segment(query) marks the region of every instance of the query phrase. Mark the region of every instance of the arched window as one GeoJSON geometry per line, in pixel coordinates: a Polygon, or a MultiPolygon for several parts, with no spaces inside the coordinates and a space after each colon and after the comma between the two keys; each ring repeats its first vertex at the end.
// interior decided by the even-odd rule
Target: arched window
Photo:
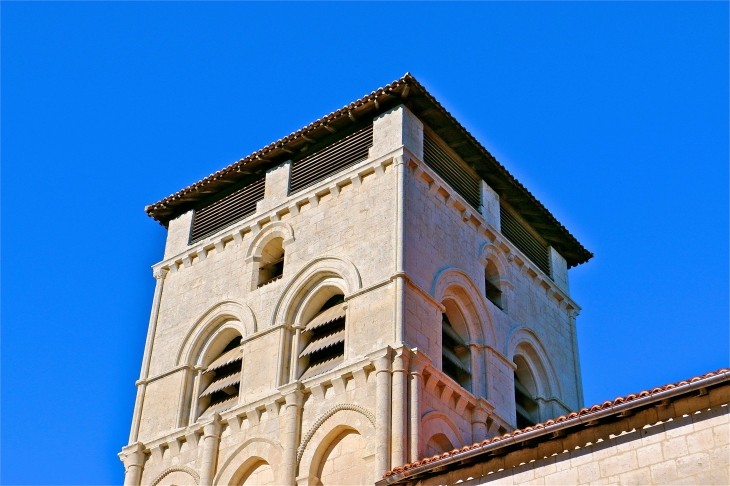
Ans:
{"type": "Polygon", "coordinates": [[[241,335],[229,341],[220,352],[216,352],[213,357],[200,377],[199,392],[197,397],[198,403],[198,417],[207,416],[217,412],[219,413],[236,405],[238,400],[242,368],[241,335]]]}
{"type": "Polygon", "coordinates": [[[486,298],[501,309],[503,309],[502,298],[502,291],[499,285],[500,278],[497,267],[494,262],[488,259],[485,271],[485,278],[486,298]]]}
{"type": "Polygon", "coordinates": [[[321,307],[314,317],[307,323],[301,336],[303,349],[299,354],[300,362],[299,369],[301,373],[299,378],[303,380],[320,374],[333,369],[344,361],[344,355],[346,314],[343,294],[336,294],[328,299],[321,307]]]}
{"type": "Polygon", "coordinates": [[[539,405],[535,398],[537,394],[537,385],[533,374],[526,362],[521,356],[515,356],[514,361],[517,367],[514,373],[514,381],[517,428],[522,428],[534,425],[539,422],[539,405]]]}
{"type": "Polygon", "coordinates": [[[259,287],[283,277],[284,258],[283,238],[274,238],[264,247],[259,265],[259,270],[258,285],[259,287]]]}
{"type": "Polygon", "coordinates": [[[465,324],[460,312],[452,302],[448,301],[445,303],[446,313],[442,314],[442,370],[464,388],[471,391],[471,357],[469,348],[467,345],[464,337],[466,334],[465,324]]]}

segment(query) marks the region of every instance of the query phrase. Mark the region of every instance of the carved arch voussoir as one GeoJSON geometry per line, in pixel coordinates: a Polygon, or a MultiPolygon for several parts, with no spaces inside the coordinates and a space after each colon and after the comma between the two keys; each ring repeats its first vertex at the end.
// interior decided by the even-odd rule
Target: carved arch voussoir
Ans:
{"type": "Polygon", "coordinates": [[[301,444],[297,450],[297,464],[299,464],[306,448],[309,442],[316,432],[324,423],[328,419],[338,412],[348,410],[360,413],[366,417],[375,428],[375,416],[368,410],[361,406],[353,404],[338,404],[328,410],[319,417],[302,438],[301,444]]]}
{"type": "Polygon", "coordinates": [[[200,478],[197,472],[190,468],[186,466],[171,466],[166,469],[155,478],[150,484],[150,486],[156,486],[168,475],[174,472],[182,472],[186,473],[191,476],[194,480],[196,485],[198,485],[200,481],[200,478]]]}
{"type": "Polygon", "coordinates": [[[292,226],[285,222],[277,221],[266,226],[254,237],[249,246],[246,253],[246,258],[255,257],[260,257],[263,249],[269,241],[275,238],[282,238],[285,246],[294,241],[294,232],[292,226]]]}

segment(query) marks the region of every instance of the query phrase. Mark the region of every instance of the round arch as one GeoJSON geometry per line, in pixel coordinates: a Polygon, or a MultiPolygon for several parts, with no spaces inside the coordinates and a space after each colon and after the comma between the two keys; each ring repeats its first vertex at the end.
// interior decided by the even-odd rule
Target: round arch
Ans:
{"type": "Polygon", "coordinates": [[[526,362],[529,367],[531,372],[535,374],[538,396],[545,398],[551,398],[555,396],[562,397],[558,378],[548,354],[538,338],[533,331],[525,327],[519,327],[512,330],[509,335],[506,343],[507,357],[509,361],[514,362],[515,356],[519,356],[526,362]]]}
{"type": "Polygon", "coordinates": [[[312,288],[320,282],[328,278],[341,279],[345,297],[353,293],[362,287],[360,275],[354,264],[347,260],[338,257],[325,256],[314,259],[304,265],[285,288],[280,299],[277,303],[272,316],[271,326],[286,324],[291,324],[293,318],[299,309],[303,295],[307,295],[312,288]]]}
{"type": "Polygon", "coordinates": [[[260,258],[265,247],[270,241],[276,238],[283,238],[282,246],[285,248],[294,241],[294,235],[293,228],[287,222],[277,221],[266,225],[252,240],[246,252],[246,260],[251,259],[260,258]]]}
{"type": "Polygon", "coordinates": [[[419,457],[423,457],[425,453],[427,444],[435,436],[442,434],[447,438],[454,448],[459,448],[466,444],[463,436],[459,430],[450,418],[444,414],[439,412],[430,412],[423,417],[421,424],[421,435],[424,439],[420,445],[419,457]]]}
{"type": "Polygon", "coordinates": [[[485,267],[490,260],[497,268],[501,280],[509,282],[510,280],[510,266],[505,255],[501,249],[491,243],[485,243],[482,247],[479,254],[479,260],[485,267]]]}
{"type": "Polygon", "coordinates": [[[464,271],[453,268],[448,268],[438,273],[432,287],[432,296],[439,302],[449,299],[457,303],[466,319],[466,323],[471,341],[481,344],[488,344],[494,346],[495,340],[495,333],[491,315],[478,288],[464,271]]]}
{"type": "Polygon", "coordinates": [[[356,405],[342,404],[322,414],[305,435],[306,444],[303,440],[298,453],[298,476],[307,476],[311,479],[317,479],[319,466],[331,444],[347,431],[352,431],[362,436],[366,449],[362,452],[363,458],[375,454],[375,435],[374,416],[364,408],[356,405]]]}
{"type": "Polygon", "coordinates": [[[185,336],[179,349],[176,360],[176,365],[194,365],[196,359],[200,356],[202,348],[210,341],[211,336],[217,335],[224,329],[229,328],[235,330],[244,338],[255,333],[257,329],[257,325],[254,313],[247,305],[231,300],[216,304],[207,311],[198,319],[185,336]]]}
{"type": "Polygon", "coordinates": [[[161,473],[157,476],[154,479],[150,484],[150,486],[156,486],[162,482],[164,478],[171,474],[178,472],[184,473],[190,476],[193,480],[194,484],[198,485],[200,480],[199,474],[192,469],[186,466],[173,466],[167,468],[161,473]]]}
{"type": "Polygon", "coordinates": [[[262,461],[267,463],[271,466],[277,484],[281,484],[281,479],[279,476],[281,470],[283,449],[277,442],[266,438],[251,438],[236,448],[226,460],[221,465],[220,470],[213,482],[214,486],[221,486],[236,485],[241,482],[252,467],[256,467],[262,461]]]}

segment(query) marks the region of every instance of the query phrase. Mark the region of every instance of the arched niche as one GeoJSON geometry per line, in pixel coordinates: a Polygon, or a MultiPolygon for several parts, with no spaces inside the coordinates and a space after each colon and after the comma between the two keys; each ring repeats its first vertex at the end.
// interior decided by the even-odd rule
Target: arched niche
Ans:
{"type": "Polygon", "coordinates": [[[370,412],[357,405],[342,404],[323,414],[303,436],[303,442],[298,453],[298,484],[307,484],[313,486],[320,484],[322,468],[339,444],[348,437],[351,443],[354,433],[361,438],[363,446],[357,453],[368,473],[367,481],[353,484],[372,484],[376,478],[372,477],[374,470],[375,444],[375,436],[374,418],[370,412]]]}
{"type": "Polygon", "coordinates": [[[282,448],[277,442],[266,438],[251,438],[236,448],[220,465],[219,471],[213,482],[213,486],[236,486],[244,484],[247,480],[251,481],[251,476],[256,473],[256,470],[267,465],[271,468],[274,478],[273,484],[281,484],[280,474],[282,465],[282,448]]]}
{"type": "MultiPolygon", "coordinates": [[[[423,417],[421,424],[421,437],[424,439],[420,445],[419,457],[431,457],[427,455],[429,443],[433,442],[432,447],[437,444],[439,448],[447,447],[447,443],[444,439],[454,448],[459,448],[467,444],[463,436],[459,430],[450,418],[444,414],[439,412],[430,412],[423,417]]],[[[441,452],[448,452],[452,449],[448,449],[441,452]]]]}
{"type": "Polygon", "coordinates": [[[166,469],[151,481],[150,486],[169,486],[173,485],[180,486],[191,486],[199,484],[199,474],[192,469],[186,466],[171,466],[166,469]]]}

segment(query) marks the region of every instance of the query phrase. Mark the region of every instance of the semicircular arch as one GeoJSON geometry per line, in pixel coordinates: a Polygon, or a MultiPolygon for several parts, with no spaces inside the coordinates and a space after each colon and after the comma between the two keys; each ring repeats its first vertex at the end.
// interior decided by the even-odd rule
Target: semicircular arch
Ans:
{"type": "Polygon", "coordinates": [[[439,412],[429,412],[423,418],[421,424],[422,436],[424,439],[421,446],[423,450],[419,451],[419,457],[423,457],[426,445],[433,437],[439,434],[445,435],[449,440],[454,448],[459,448],[466,444],[463,436],[452,420],[444,414],[439,412]]]}
{"type": "Polygon", "coordinates": [[[432,287],[432,294],[435,300],[442,302],[446,299],[451,299],[457,302],[467,322],[471,340],[480,344],[494,345],[496,340],[492,317],[478,288],[466,273],[456,268],[447,268],[437,274],[432,287]]]}
{"type": "Polygon", "coordinates": [[[352,404],[340,404],[322,414],[303,437],[302,444],[298,451],[297,456],[299,475],[306,473],[311,477],[316,476],[318,468],[323,457],[333,440],[337,439],[342,433],[351,430],[359,434],[365,443],[364,457],[375,453],[375,416],[363,407],[352,404]]]}
{"type": "Polygon", "coordinates": [[[538,374],[537,386],[539,395],[546,398],[554,396],[561,396],[560,385],[557,375],[548,354],[536,334],[531,330],[525,327],[517,327],[510,332],[506,343],[507,357],[509,361],[514,362],[515,356],[519,355],[527,362],[530,367],[532,372],[538,374]]]}
{"type": "Polygon", "coordinates": [[[236,330],[243,338],[256,333],[257,325],[253,311],[245,304],[230,300],[221,302],[213,306],[198,319],[186,334],[178,351],[176,365],[193,365],[203,346],[210,341],[210,337],[220,332],[222,328],[228,327],[236,330]]]}
{"type": "Polygon", "coordinates": [[[342,280],[343,291],[346,296],[360,289],[362,285],[360,274],[353,263],[342,258],[330,256],[323,256],[311,260],[300,269],[285,288],[272,314],[271,326],[291,323],[292,318],[296,313],[303,296],[322,280],[334,277],[342,280]]]}
{"type": "Polygon", "coordinates": [[[219,472],[216,476],[213,482],[214,486],[225,486],[239,484],[243,479],[252,467],[257,466],[262,461],[267,463],[271,466],[277,484],[281,484],[281,479],[279,473],[281,469],[283,449],[278,443],[270,439],[262,437],[255,437],[247,440],[235,449],[230,455],[222,464],[219,472]]]}
{"type": "Polygon", "coordinates": [[[176,472],[180,472],[188,474],[193,479],[195,484],[198,485],[200,480],[198,473],[192,469],[186,466],[172,466],[167,468],[157,476],[155,478],[150,484],[150,486],[156,486],[167,476],[171,474],[176,472]]]}
{"type": "Polygon", "coordinates": [[[276,238],[282,238],[284,248],[294,241],[294,232],[292,226],[286,222],[276,221],[265,226],[252,240],[246,252],[246,258],[257,257],[261,257],[263,250],[270,241],[276,238]]]}

